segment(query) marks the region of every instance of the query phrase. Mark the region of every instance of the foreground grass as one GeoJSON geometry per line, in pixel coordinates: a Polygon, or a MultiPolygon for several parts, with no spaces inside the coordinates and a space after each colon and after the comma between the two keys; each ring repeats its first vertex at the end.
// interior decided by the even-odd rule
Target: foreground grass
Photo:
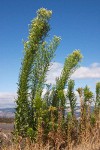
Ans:
{"type": "Polygon", "coordinates": [[[25,138],[19,137],[17,143],[11,141],[11,144],[8,146],[3,145],[1,149],[2,150],[100,150],[100,124],[97,124],[97,126],[95,126],[92,130],[90,135],[89,132],[85,133],[82,135],[81,135],[82,137],[80,142],[80,136],[79,134],[79,138],[77,142],[76,143],[76,139],[75,139],[72,141],[68,143],[68,141],[64,140],[62,137],[61,133],[56,133],[58,134],[54,136],[56,137],[52,137],[52,136],[50,133],[51,136],[48,140],[46,144],[43,144],[42,139],[39,139],[41,140],[36,142],[38,143],[33,143],[29,138],[25,138]]]}
{"type": "Polygon", "coordinates": [[[92,119],[92,114],[84,115],[86,114],[82,113],[84,109],[81,109],[81,113],[80,118],[77,118],[74,116],[69,119],[69,117],[66,121],[65,124],[61,124],[63,123],[62,111],[60,111],[59,116],[58,123],[58,127],[55,129],[54,127],[55,123],[52,119],[52,130],[51,130],[47,133],[45,133],[45,126],[42,125],[42,124],[39,126],[35,140],[33,143],[31,137],[23,138],[21,136],[17,136],[17,138],[12,134],[13,132],[7,134],[6,131],[4,134],[1,130],[0,135],[0,150],[100,150],[100,113],[96,113],[94,112],[95,117],[95,121],[93,117],[92,119]]]}
{"type": "Polygon", "coordinates": [[[28,150],[100,150],[100,141],[98,141],[93,143],[91,142],[83,143],[79,145],[75,146],[72,144],[69,149],[68,147],[65,148],[59,148],[59,146],[56,148],[53,147],[53,148],[48,144],[45,146],[40,145],[36,144],[27,144],[24,148],[20,148],[22,147],[18,144],[16,145],[11,144],[13,145],[8,148],[8,147],[2,148],[2,150],[23,150],[21,149],[28,150]]]}

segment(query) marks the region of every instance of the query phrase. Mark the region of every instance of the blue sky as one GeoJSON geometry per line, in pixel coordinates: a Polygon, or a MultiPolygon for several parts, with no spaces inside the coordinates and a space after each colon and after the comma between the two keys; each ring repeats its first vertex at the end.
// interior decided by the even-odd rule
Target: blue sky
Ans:
{"type": "Polygon", "coordinates": [[[19,72],[22,56],[23,58],[23,48],[22,39],[27,40],[28,34],[28,25],[32,19],[36,16],[36,12],[39,8],[43,7],[52,10],[53,14],[50,23],[51,24],[50,39],[51,39],[53,35],[61,36],[62,40],[59,47],[56,52],[56,56],[54,60],[55,62],[53,66],[56,71],[51,69],[50,76],[49,74],[48,80],[51,81],[51,76],[54,75],[54,77],[59,74],[61,70],[66,56],[76,49],[80,49],[84,57],[81,64],[81,68],[73,76],[76,82],[76,89],[79,85],[84,87],[87,83],[91,88],[91,90],[95,91],[95,83],[100,80],[100,0],[64,0],[66,1],[60,0],[16,0],[18,1],[12,0],[4,0],[0,2],[0,103],[4,100],[10,103],[15,94],[17,90],[17,85],[19,72]]]}

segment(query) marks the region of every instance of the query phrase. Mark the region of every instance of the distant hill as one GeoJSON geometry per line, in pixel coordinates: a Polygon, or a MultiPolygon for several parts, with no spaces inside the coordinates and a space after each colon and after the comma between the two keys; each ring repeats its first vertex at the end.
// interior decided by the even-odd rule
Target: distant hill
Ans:
{"type": "MultiPolygon", "coordinates": [[[[7,118],[14,118],[14,116],[15,108],[0,108],[0,118],[4,117],[7,118]]],[[[80,115],[80,106],[76,106],[75,113],[76,111],[76,116],[79,117],[80,115]]],[[[70,112],[70,108],[67,108],[67,111],[64,113],[67,114],[67,112],[70,112]]],[[[93,109],[93,105],[91,108],[91,112],[93,109]]]]}
{"type": "Polygon", "coordinates": [[[14,108],[0,108],[0,118],[4,117],[9,118],[14,118],[14,114],[15,110],[14,108]]]}

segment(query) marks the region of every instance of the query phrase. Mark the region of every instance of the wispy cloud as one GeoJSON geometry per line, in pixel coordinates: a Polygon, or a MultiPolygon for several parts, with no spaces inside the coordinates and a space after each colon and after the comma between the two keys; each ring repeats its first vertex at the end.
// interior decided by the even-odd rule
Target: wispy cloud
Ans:
{"type": "Polygon", "coordinates": [[[55,84],[55,79],[60,76],[63,66],[63,64],[57,62],[53,62],[51,65],[47,74],[46,82],[50,84],[51,82],[51,84],[55,84]]]}
{"type": "Polygon", "coordinates": [[[1,108],[6,107],[11,107],[15,106],[15,103],[16,93],[4,92],[0,92],[0,107],[3,107],[1,108]]]}
{"type": "MultiPolygon", "coordinates": [[[[95,63],[91,64],[91,65],[87,67],[83,66],[77,69],[73,75],[71,77],[74,79],[83,79],[90,78],[88,79],[92,78],[96,78],[94,79],[98,78],[99,80],[100,76],[100,63],[95,63]]],[[[55,81],[56,77],[59,77],[63,68],[63,64],[56,62],[51,64],[53,65],[51,66],[46,79],[47,79],[47,83],[55,84],[55,81]]]]}
{"type": "Polygon", "coordinates": [[[94,63],[92,64],[88,67],[81,67],[77,70],[75,72],[72,76],[75,80],[76,78],[78,79],[82,79],[86,78],[84,79],[89,78],[100,78],[100,64],[98,63],[94,63]]]}

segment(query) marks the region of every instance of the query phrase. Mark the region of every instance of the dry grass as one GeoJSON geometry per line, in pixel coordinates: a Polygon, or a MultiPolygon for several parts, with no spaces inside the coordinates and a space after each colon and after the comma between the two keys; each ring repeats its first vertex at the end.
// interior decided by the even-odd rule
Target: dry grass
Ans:
{"type": "Polygon", "coordinates": [[[66,141],[61,140],[62,137],[61,137],[57,135],[57,138],[55,135],[56,140],[55,138],[55,142],[57,143],[51,144],[50,140],[48,141],[46,145],[41,144],[37,143],[32,143],[30,139],[27,138],[23,139],[20,137],[19,138],[19,142],[16,144],[12,143],[9,147],[5,147],[5,146],[0,149],[3,150],[100,150],[100,125],[99,127],[97,123],[97,125],[94,129],[93,128],[91,134],[85,134],[85,135],[80,143],[75,143],[74,139],[70,144],[71,145],[66,145],[66,141]]]}
{"type": "Polygon", "coordinates": [[[61,150],[59,149],[64,150],[100,150],[100,141],[98,141],[93,143],[91,142],[82,144],[75,146],[72,144],[70,148],[66,148],[68,147],[64,148],[60,149],[62,148],[56,148],[58,149],[53,148],[48,144],[45,146],[40,145],[36,144],[30,144],[32,145],[27,144],[24,148],[21,148],[21,146],[19,144],[10,146],[8,149],[8,147],[6,148],[7,147],[0,149],[3,150],[61,150]]]}
{"type": "MultiPolygon", "coordinates": [[[[30,139],[31,138],[23,138],[19,136],[16,143],[16,138],[14,141],[12,140],[8,142],[9,144],[4,143],[0,149],[1,150],[100,150],[100,112],[98,116],[96,114],[96,121],[94,125],[90,124],[90,121],[88,116],[87,116],[84,121],[84,115],[81,115],[79,120],[78,121],[75,117],[73,120],[69,120],[67,123],[67,125],[66,129],[61,127],[63,126],[61,125],[62,121],[62,115],[63,114],[59,113],[59,117],[58,122],[59,125],[56,131],[56,133],[54,129],[48,133],[48,134],[45,139],[44,136],[44,130],[41,125],[40,128],[38,130],[37,142],[33,143],[30,139]]],[[[5,137],[5,141],[7,140],[5,137]]]]}

